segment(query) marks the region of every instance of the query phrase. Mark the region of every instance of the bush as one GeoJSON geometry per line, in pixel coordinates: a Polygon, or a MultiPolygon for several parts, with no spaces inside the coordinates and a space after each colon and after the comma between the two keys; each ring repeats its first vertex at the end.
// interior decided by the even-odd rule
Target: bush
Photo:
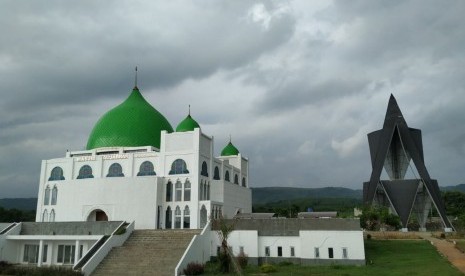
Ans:
{"type": "Polygon", "coordinates": [[[372,235],[371,234],[367,234],[367,238],[369,241],[372,237],[372,235]]]}
{"type": "Polygon", "coordinates": [[[227,253],[222,250],[221,251],[218,256],[219,267],[219,271],[222,273],[229,273],[230,269],[231,262],[229,257],[227,253]]]}
{"type": "Polygon", "coordinates": [[[237,262],[242,269],[245,269],[243,268],[247,267],[248,263],[248,256],[244,253],[242,252],[236,257],[237,261],[237,262]]]}
{"type": "Polygon", "coordinates": [[[204,273],[204,266],[203,264],[191,262],[187,266],[183,271],[184,274],[187,275],[200,275],[204,273]]]}
{"type": "Polygon", "coordinates": [[[445,239],[446,237],[445,233],[441,233],[440,236],[441,239],[445,239]]]}
{"type": "Polygon", "coordinates": [[[293,264],[292,262],[288,261],[281,261],[283,262],[279,262],[278,265],[279,266],[289,266],[293,264]]]}
{"type": "Polygon", "coordinates": [[[260,266],[260,271],[263,273],[270,273],[275,272],[277,271],[276,267],[271,264],[265,263],[260,266]]]}

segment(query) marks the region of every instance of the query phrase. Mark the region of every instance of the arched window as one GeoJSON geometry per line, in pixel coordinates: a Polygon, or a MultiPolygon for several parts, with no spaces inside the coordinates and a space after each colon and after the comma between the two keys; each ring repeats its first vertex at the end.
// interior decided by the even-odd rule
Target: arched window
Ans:
{"type": "Polygon", "coordinates": [[[238,176],[239,175],[235,174],[234,179],[234,184],[239,184],[238,176]]]}
{"type": "Polygon", "coordinates": [[[210,200],[210,183],[208,182],[206,186],[206,199],[209,200],[210,200]]]}
{"type": "Polygon", "coordinates": [[[171,181],[169,181],[166,186],[166,201],[168,202],[172,201],[172,197],[173,185],[171,181]]]}
{"type": "Polygon", "coordinates": [[[76,178],[79,179],[94,178],[93,174],[92,173],[92,169],[89,165],[85,165],[80,168],[78,177],[76,178]]]}
{"type": "Polygon", "coordinates": [[[173,227],[177,229],[181,228],[181,211],[179,206],[177,206],[175,210],[175,227],[173,227]]]}
{"type": "Polygon", "coordinates": [[[186,180],[185,184],[184,185],[184,201],[190,201],[191,195],[191,182],[190,184],[189,180],[186,180]]]}
{"type": "Polygon", "coordinates": [[[169,173],[170,175],[179,174],[188,174],[189,172],[185,161],[181,159],[176,159],[172,164],[171,169],[169,173]]]}
{"type": "Polygon", "coordinates": [[[52,190],[51,205],[56,205],[57,201],[57,196],[58,190],[56,186],[54,186],[52,190]]]}
{"type": "Polygon", "coordinates": [[[44,210],[42,218],[42,222],[47,222],[48,220],[48,214],[47,210],[44,210]]]}
{"type": "Polygon", "coordinates": [[[190,211],[188,206],[186,205],[184,210],[183,213],[184,213],[183,216],[184,216],[183,221],[183,228],[185,229],[189,229],[190,227],[190,211]]]}
{"type": "Polygon", "coordinates": [[[178,180],[175,185],[175,201],[182,201],[182,183],[178,180]]]}
{"type": "Polygon", "coordinates": [[[156,172],[155,174],[153,163],[149,161],[144,161],[140,166],[139,172],[138,172],[137,176],[143,176],[156,175],[156,172]]]}
{"type": "Polygon", "coordinates": [[[108,177],[124,177],[124,174],[123,174],[121,165],[117,163],[112,163],[114,164],[110,165],[109,170],[107,176],[108,177]]]}
{"type": "Polygon", "coordinates": [[[214,175],[213,179],[216,180],[220,180],[220,176],[219,169],[216,165],[214,171],[214,175]]]}
{"type": "Polygon", "coordinates": [[[207,211],[205,205],[202,205],[200,212],[200,228],[202,228],[206,225],[207,221],[207,211]]]}
{"type": "Polygon", "coordinates": [[[201,175],[207,177],[208,177],[208,169],[207,164],[204,160],[202,164],[201,175]]]}
{"type": "Polygon", "coordinates": [[[55,212],[53,208],[50,213],[49,220],[50,222],[54,222],[55,220],[55,212]]]}
{"type": "Polygon", "coordinates": [[[244,176],[242,179],[242,186],[245,187],[246,187],[246,180],[244,176]]]}
{"type": "Polygon", "coordinates": [[[48,185],[45,190],[44,197],[44,205],[49,205],[50,203],[50,189],[48,185]]]}
{"type": "Polygon", "coordinates": [[[225,174],[225,181],[229,181],[228,182],[230,181],[229,172],[230,171],[226,171],[225,174]]]}
{"type": "Polygon", "coordinates": [[[52,169],[51,174],[48,180],[49,181],[65,180],[64,175],[63,177],[63,172],[62,168],[57,166],[52,169]]]}
{"type": "Polygon", "coordinates": [[[167,211],[166,209],[165,220],[165,228],[167,229],[171,229],[172,227],[172,212],[170,207],[168,205],[167,211]]]}

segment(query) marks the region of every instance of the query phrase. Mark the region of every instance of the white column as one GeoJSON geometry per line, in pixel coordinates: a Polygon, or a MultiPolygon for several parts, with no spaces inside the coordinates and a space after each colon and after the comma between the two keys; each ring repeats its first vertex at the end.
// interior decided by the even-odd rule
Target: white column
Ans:
{"type": "Polygon", "coordinates": [[[78,262],[79,258],[78,260],[79,256],[79,250],[80,244],[79,240],[76,240],[75,245],[75,249],[74,264],[72,265],[74,265],[78,262]]]}
{"type": "Polygon", "coordinates": [[[43,248],[43,240],[40,240],[39,242],[39,246],[38,259],[37,266],[40,267],[42,266],[42,262],[43,248]]]}

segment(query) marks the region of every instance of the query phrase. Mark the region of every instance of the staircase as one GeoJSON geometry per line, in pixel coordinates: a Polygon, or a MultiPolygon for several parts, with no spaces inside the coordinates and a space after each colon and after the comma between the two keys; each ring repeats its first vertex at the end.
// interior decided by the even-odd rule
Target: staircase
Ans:
{"type": "Polygon", "coordinates": [[[201,230],[188,230],[134,230],[132,234],[122,246],[113,248],[104,260],[101,262],[92,275],[96,276],[100,275],[104,276],[111,275],[166,275],[173,276],[175,268],[194,235],[199,234],[201,230]]]}

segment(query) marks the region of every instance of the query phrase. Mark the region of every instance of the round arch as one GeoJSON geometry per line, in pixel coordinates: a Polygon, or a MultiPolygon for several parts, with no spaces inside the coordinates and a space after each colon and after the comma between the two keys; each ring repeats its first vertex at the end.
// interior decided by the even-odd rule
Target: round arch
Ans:
{"type": "Polygon", "coordinates": [[[86,221],[109,221],[109,218],[107,214],[104,210],[98,208],[96,209],[91,210],[87,216],[86,221]]]}

